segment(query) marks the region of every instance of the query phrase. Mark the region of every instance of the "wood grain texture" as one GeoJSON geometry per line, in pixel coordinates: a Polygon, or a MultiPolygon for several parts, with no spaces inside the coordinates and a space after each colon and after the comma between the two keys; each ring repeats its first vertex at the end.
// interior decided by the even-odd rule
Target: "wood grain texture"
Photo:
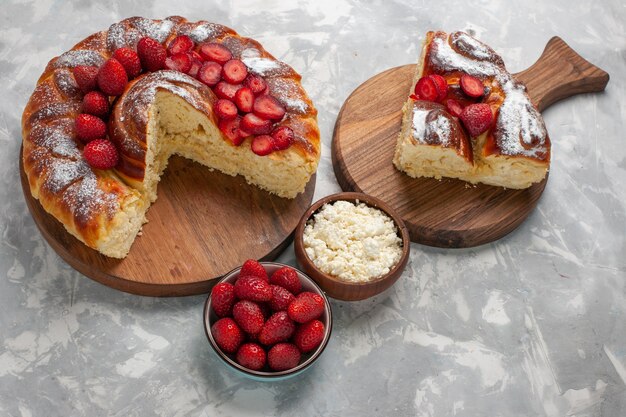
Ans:
{"type": "Polygon", "coordinates": [[[303,213],[311,204],[315,186],[315,175],[311,178],[304,193],[293,200],[277,197],[248,184],[241,176],[233,177],[214,171],[182,157],[172,157],[158,188],[158,198],[148,211],[148,223],[144,225],[141,236],[137,237],[128,256],[121,260],[107,257],[88,247],[68,233],[61,223],[44,211],[39,202],[31,196],[26,176],[21,165],[22,157],[20,151],[20,169],[22,185],[27,205],[38,227],[52,248],[69,264],[83,274],[105,285],[130,293],[153,296],[175,296],[208,293],[215,280],[250,258],[268,261],[276,258],[290,242],[294,231],[303,213]]]}
{"type": "MultiPolygon", "coordinates": [[[[392,162],[396,142],[401,126],[401,108],[407,97],[416,65],[406,65],[388,70],[364,82],[346,100],[336,121],[333,137],[332,152],[334,171],[341,188],[346,191],[357,191],[372,195],[386,202],[401,215],[408,229],[412,241],[436,247],[470,247],[492,242],[508,234],[522,223],[535,207],[546,185],[547,178],[525,190],[513,190],[480,184],[474,185],[455,179],[412,178],[396,169],[392,162]]],[[[543,109],[559,100],[578,93],[602,91],[608,81],[608,74],[584,60],[556,36],[549,42],[538,62],[515,77],[527,83],[530,98],[543,109]]]]}

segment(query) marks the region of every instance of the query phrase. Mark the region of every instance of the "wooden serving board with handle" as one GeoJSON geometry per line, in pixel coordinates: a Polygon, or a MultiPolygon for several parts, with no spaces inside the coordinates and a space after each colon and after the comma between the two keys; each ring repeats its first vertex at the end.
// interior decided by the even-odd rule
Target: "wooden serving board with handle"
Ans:
{"type": "Polygon", "coordinates": [[[268,261],[276,258],[290,242],[301,216],[311,204],[315,186],[315,174],[310,180],[304,192],[293,199],[280,198],[247,183],[241,176],[233,177],[209,169],[199,164],[177,156],[172,157],[158,187],[158,198],[148,211],[148,220],[125,259],[109,258],[86,246],[67,232],[60,222],[46,212],[30,192],[27,178],[22,167],[22,156],[20,151],[20,175],[26,202],[35,222],[51,247],[76,270],[105,285],[130,293],[153,296],[181,296],[208,292],[217,279],[250,258],[268,261]]]}
{"type": "MultiPolygon", "coordinates": [[[[412,178],[396,169],[392,162],[396,143],[401,127],[402,107],[408,96],[416,65],[406,65],[390,69],[371,78],[359,86],[346,100],[338,116],[334,130],[332,148],[333,166],[338,181],[343,190],[362,192],[383,200],[400,213],[408,229],[412,241],[432,246],[453,248],[470,247],[492,242],[504,236],[519,226],[535,207],[546,185],[547,178],[527,189],[515,190],[481,184],[475,186],[455,179],[412,178]]],[[[513,76],[526,84],[530,98],[540,111],[557,101],[577,94],[603,91],[608,83],[609,75],[580,56],[560,38],[552,37],[536,64],[513,76]]]]}

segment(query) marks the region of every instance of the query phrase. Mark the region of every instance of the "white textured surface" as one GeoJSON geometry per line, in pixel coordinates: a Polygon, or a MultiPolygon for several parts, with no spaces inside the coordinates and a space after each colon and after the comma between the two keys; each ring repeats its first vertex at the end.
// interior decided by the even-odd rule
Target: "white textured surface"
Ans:
{"type": "MultiPolygon", "coordinates": [[[[291,1],[78,1],[75,5],[53,0],[23,2],[8,0],[0,7],[0,79],[4,94],[0,104],[0,282],[0,416],[244,416],[248,415],[551,416],[623,416],[626,405],[626,150],[624,138],[626,75],[626,7],[623,1],[455,1],[423,2],[324,0],[301,5],[291,1]],[[559,35],[583,56],[612,74],[605,94],[577,96],[555,105],[543,114],[553,142],[553,162],[548,185],[536,211],[518,230],[496,243],[465,250],[442,250],[414,244],[406,272],[393,288],[373,299],[355,303],[333,302],[335,325],[330,343],[316,366],[296,379],[279,383],[263,384],[242,379],[223,367],[210,352],[201,324],[203,296],[163,299],[132,296],[104,287],[71,270],[44,242],[26,209],[19,184],[18,163],[21,111],[47,61],[90,33],[127,16],[163,17],[172,14],[223,23],[259,40],[273,55],[295,66],[318,109],[323,142],[323,156],[317,176],[316,198],[338,191],[330,160],[330,141],[335,118],[344,100],[361,82],[388,68],[416,61],[423,33],[429,29],[470,30],[501,54],[512,73],[532,65],[551,36],[559,35]]],[[[291,247],[278,260],[295,263],[291,247]]]]}

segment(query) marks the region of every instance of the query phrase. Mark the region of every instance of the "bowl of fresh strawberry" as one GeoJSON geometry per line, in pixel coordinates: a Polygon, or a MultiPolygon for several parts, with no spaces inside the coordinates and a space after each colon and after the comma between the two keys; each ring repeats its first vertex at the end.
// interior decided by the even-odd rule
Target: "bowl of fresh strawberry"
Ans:
{"type": "Polygon", "coordinates": [[[250,378],[263,381],[285,379],[299,374],[310,367],[325,349],[331,334],[332,316],[330,304],[325,294],[313,280],[300,271],[290,266],[278,263],[248,260],[241,266],[226,274],[213,288],[205,304],[204,313],[204,325],[206,334],[211,346],[220,359],[229,367],[250,378]]]}

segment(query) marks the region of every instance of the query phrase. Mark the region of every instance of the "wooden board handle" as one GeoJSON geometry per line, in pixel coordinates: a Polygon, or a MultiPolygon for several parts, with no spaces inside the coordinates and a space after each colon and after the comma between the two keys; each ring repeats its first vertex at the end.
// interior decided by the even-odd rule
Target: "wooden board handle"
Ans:
{"type": "Polygon", "coordinates": [[[557,101],[580,93],[599,92],[604,90],[609,80],[609,74],[587,61],[577,53],[560,38],[555,36],[547,44],[540,58],[529,68],[514,75],[519,80],[526,84],[530,98],[540,111],[542,111],[557,101]]]}

